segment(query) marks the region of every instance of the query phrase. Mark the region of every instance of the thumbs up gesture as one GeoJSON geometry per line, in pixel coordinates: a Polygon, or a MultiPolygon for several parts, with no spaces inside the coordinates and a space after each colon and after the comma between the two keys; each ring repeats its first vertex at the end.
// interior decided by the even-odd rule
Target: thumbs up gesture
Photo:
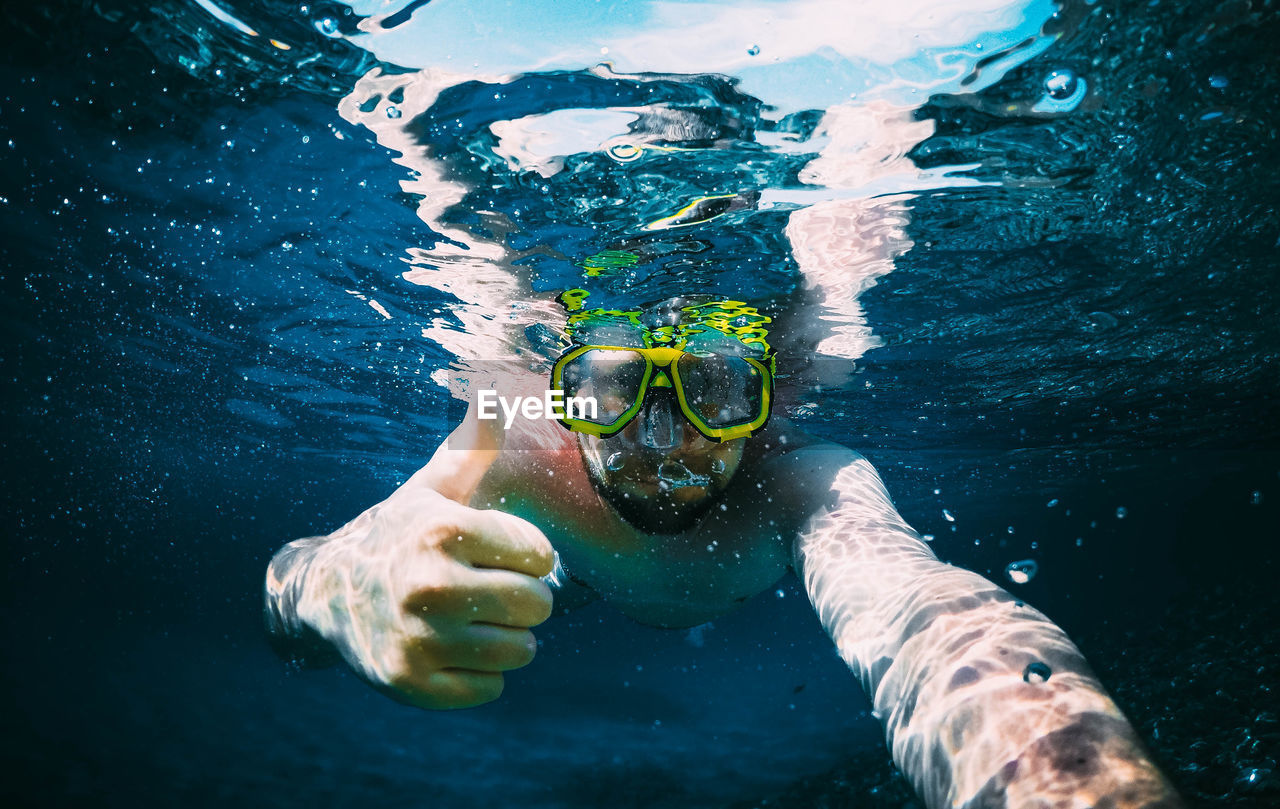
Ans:
{"type": "Polygon", "coordinates": [[[541,578],[553,570],[553,549],[544,534],[530,522],[504,512],[471,508],[467,504],[498,452],[494,440],[470,415],[437,452],[431,462],[393,494],[314,548],[311,557],[298,566],[296,618],[333,645],[351,667],[377,688],[406,703],[431,710],[470,707],[497,699],[504,687],[503,672],[525,666],[533,659],[537,643],[529,630],[550,616],[553,595],[541,578]]]}

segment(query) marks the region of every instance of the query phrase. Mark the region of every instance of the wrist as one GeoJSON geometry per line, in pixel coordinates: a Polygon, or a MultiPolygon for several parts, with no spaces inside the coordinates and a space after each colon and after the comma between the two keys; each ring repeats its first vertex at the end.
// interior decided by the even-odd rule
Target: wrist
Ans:
{"type": "Polygon", "coordinates": [[[293,541],[277,552],[269,564],[264,587],[264,617],[270,645],[284,659],[310,666],[324,666],[338,661],[339,657],[335,649],[305,617],[308,588],[308,578],[320,553],[327,543],[327,537],[313,537],[293,541]]]}

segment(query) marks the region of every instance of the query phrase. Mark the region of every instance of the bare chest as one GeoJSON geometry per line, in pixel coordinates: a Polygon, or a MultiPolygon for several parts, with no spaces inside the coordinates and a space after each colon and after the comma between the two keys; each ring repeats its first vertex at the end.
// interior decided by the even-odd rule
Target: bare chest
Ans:
{"type": "Polygon", "coordinates": [[[643,623],[674,627],[691,626],[709,621],[736,608],[740,603],[772,586],[789,569],[789,531],[779,525],[767,495],[749,486],[732,488],[695,527],[676,535],[649,535],[630,526],[597,497],[575,457],[549,457],[525,464],[518,480],[504,475],[486,482],[473,505],[502,509],[537,524],[555,547],[568,574],[576,581],[592,588],[622,612],[643,623]]]}

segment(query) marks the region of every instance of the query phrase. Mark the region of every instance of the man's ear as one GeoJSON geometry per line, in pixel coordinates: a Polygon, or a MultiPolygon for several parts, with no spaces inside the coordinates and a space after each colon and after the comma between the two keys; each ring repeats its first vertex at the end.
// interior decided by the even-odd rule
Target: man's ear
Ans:
{"type": "Polygon", "coordinates": [[[543,323],[535,323],[525,328],[524,332],[530,348],[534,353],[546,359],[552,363],[562,355],[570,346],[571,342],[566,334],[543,323]]]}

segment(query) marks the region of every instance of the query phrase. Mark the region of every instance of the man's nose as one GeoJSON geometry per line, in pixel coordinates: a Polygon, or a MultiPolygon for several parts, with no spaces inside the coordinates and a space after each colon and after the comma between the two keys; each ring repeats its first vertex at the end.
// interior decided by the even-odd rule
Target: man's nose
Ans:
{"type": "Polygon", "coordinates": [[[651,390],[647,396],[638,419],[638,439],[641,446],[661,450],[668,450],[680,445],[683,437],[683,431],[677,404],[670,392],[659,390],[651,390]]]}

